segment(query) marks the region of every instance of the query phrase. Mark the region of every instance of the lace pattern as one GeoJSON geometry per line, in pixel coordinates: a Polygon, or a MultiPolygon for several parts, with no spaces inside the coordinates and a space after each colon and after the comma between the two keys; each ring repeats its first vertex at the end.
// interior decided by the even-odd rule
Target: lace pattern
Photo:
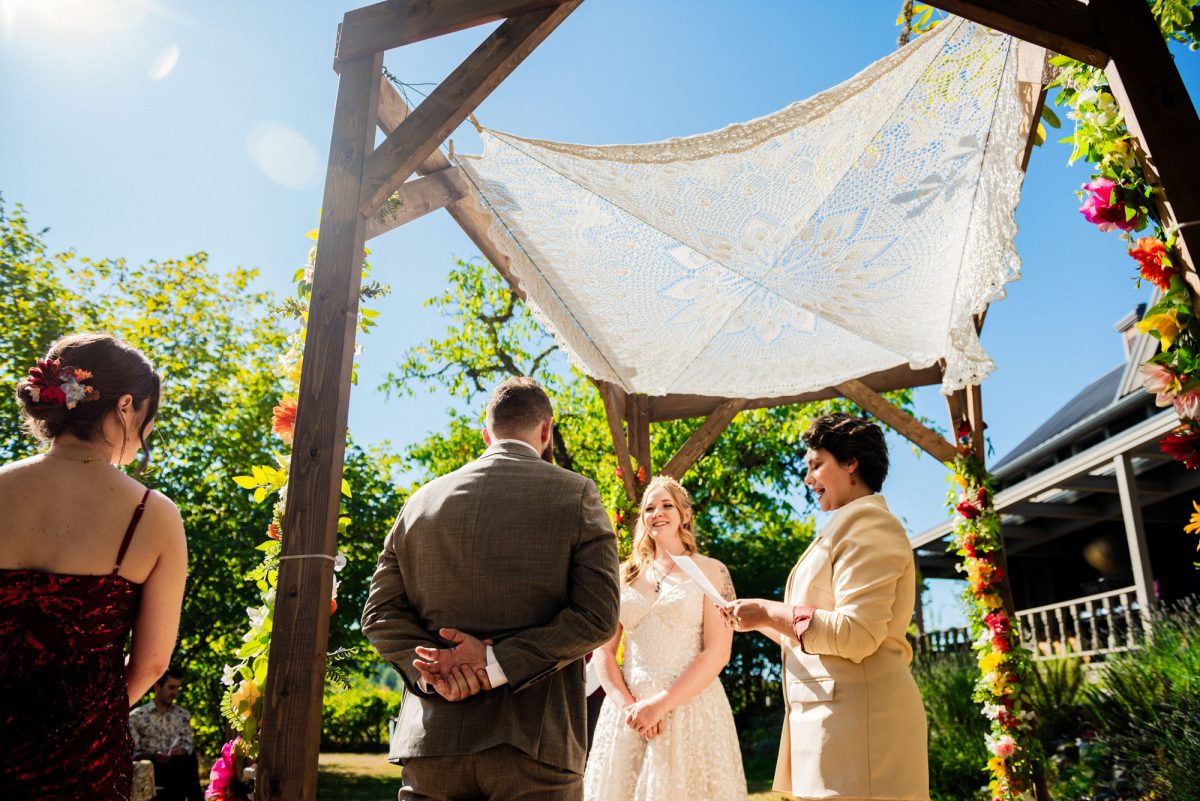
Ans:
{"type": "MultiPolygon", "coordinates": [[[[625,723],[623,710],[609,698],[604,701],[584,778],[584,801],[658,801],[662,799],[707,799],[711,801],[745,801],[747,794],[736,730],[728,700],[719,680],[715,680],[695,698],[665,715],[662,735],[646,741],[625,723]]],[[[705,597],[695,583],[685,579],[664,583],[662,593],[651,602],[631,587],[624,587],[621,596],[621,618],[625,639],[623,675],[634,698],[644,698],[670,686],[699,654],[705,597]]]]}
{"type": "Polygon", "coordinates": [[[1016,86],[1015,44],[1010,38],[953,17],[925,37],[877,62],[846,83],[766,117],[708,134],[643,145],[589,146],[550,142],[484,130],[485,153],[457,160],[478,191],[474,198],[495,213],[490,236],[505,256],[534,313],[584,372],[633,392],[767,398],[808,392],[906,363],[918,369],[946,360],[945,392],[978,382],[993,368],[974,331],[972,317],[1018,275],[1013,214],[1023,174],[1020,169],[1022,109],[1016,86]],[[662,350],[672,353],[671,369],[663,369],[662,350]]]}

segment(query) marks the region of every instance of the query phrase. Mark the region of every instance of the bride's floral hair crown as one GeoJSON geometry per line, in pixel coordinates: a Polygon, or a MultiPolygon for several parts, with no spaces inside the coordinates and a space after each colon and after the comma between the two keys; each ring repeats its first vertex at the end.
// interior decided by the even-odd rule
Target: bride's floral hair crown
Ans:
{"type": "Polygon", "coordinates": [[[58,358],[43,360],[38,360],[36,366],[29,369],[26,390],[34,403],[50,406],[64,406],[68,409],[74,409],[78,403],[99,400],[100,396],[93,386],[85,383],[94,377],[91,372],[72,366],[63,366],[58,358]]]}

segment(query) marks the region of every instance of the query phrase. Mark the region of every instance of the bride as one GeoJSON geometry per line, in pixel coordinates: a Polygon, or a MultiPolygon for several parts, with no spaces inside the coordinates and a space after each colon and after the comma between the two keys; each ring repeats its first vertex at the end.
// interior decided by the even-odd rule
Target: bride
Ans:
{"type": "Polygon", "coordinates": [[[584,777],[584,801],[660,801],[685,798],[712,801],[744,801],[747,793],[737,735],[729,703],[718,677],[730,657],[733,632],[696,583],[684,575],[671,556],[690,555],[728,601],[735,597],[729,573],[721,562],[697,554],[691,505],[685,489],[673,478],[658,475],[649,483],[643,496],[630,559],[623,565],[620,622],[616,636],[594,653],[592,663],[606,693],[584,777]],[[617,664],[622,636],[624,640],[623,660],[617,664]]]}

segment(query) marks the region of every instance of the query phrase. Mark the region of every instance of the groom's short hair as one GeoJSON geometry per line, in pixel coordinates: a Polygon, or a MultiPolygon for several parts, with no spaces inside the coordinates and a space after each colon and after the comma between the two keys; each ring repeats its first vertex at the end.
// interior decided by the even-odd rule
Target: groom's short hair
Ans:
{"type": "Polygon", "coordinates": [[[506,379],[494,389],[488,403],[486,413],[486,423],[489,430],[496,434],[508,435],[525,433],[553,416],[553,409],[549,398],[544,389],[533,379],[526,376],[506,379]]]}

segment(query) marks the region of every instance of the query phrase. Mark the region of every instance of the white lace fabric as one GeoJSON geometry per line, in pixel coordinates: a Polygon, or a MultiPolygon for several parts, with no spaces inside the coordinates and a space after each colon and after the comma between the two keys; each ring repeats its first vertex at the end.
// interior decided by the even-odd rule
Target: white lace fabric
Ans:
{"type": "Polygon", "coordinates": [[[484,154],[457,159],[495,218],[490,232],[536,315],[583,372],[636,393],[771,398],[817,390],[901,364],[922,368],[945,360],[944,392],[980,382],[994,366],[979,342],[972,320],[1019,274],[1013,215],[1020,191],[1023,111],[1017,89],[1015,41],[972,23],[953,18],[840,85],[768,116],[711,133],[647,144],[590,146],[536,140],[484,129],[484,154]]]}
{"type": "MultiPolygon", "coordinates": [[[[705,799],[709,801],[746,801],[747,791],[737,733],[728,699],[719,680],[715,680],[694,699],[665,714],[662,734],[647,741],[626,724],[618,699],[604,699],[584,777],[584,801],[660,801],[664,799],[705,799]]],[[[677,579],[663,582],[662,592],[650,601],[628,585],[621,592],[621,619],[625,641],[622,674],[633,697],[643,699],[669,687],[700,653],[703,611],[707,600],[694,581],[677,579]]]]}

